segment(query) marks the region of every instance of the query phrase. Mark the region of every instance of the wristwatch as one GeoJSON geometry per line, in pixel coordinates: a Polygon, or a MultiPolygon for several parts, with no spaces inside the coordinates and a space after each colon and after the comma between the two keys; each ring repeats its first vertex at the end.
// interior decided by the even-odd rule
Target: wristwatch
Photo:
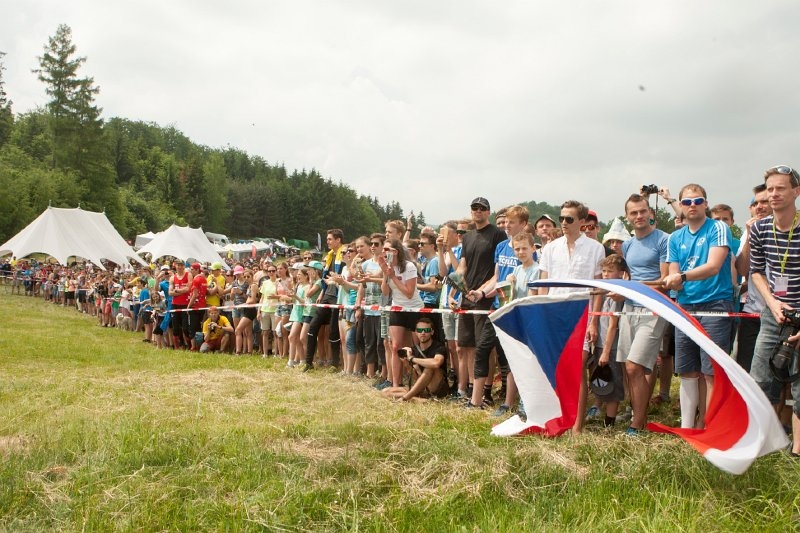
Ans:
{"type": "Polygon", "coordinates": [[[687,277],[685,272],[681,272],[680,275],[682,283],[686,283],[687,281],[687,277]]]}

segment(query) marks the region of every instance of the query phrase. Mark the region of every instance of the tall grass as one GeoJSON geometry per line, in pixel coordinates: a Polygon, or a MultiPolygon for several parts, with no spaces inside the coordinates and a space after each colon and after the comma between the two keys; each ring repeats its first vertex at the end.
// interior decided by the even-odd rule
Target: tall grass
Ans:
{"type": "MultiPolygon", "coordinates": [[[[400,404],[380,398],[368,383],[323,372],[303,374],[285,368],[280,360],[155,350],[131,333],[97,327],[90,317],[29,298],[14,296],[0,288],[0,312],[5,319],[0,334],[0,529],[18,531],[65,530],[474,531],[586,530],[599,531],[792,531],[800,525],[800,463],[779,452],[759,460],[742,477],[722,473],[677,438],[652,433],[636,440],[590,425],[587,433],[579,437],[498,439],[488,435],[492,421],[485,412],[468,412],[448,403],[400,404]]],[[[675,412],[664,408],[654,416],[673,423],[675,412]]]]}

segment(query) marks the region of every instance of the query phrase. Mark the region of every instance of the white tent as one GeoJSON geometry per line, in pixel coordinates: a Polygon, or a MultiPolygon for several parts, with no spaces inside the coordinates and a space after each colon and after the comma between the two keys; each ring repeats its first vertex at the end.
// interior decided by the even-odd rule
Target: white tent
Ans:
{"type": "Polygon", "coordinates": [[[198,228],[182,227],[173,225],[164,231],[159,233],[147,244],[137,251],[140,255],[151,254],[153,262],[164,256],[171,256],[186,261],[191,260],[210,263],[220,261],[220,256],[215,247],[206,237],[202,229],[198,228]]]}
{"type": "Polygon", "coordinates": [[[79,208],[69,209],[48,207],[42,214],[16,235],[0,247],[0,255],[12,254],[18,257],[24,257],[34,253],[41,253],[54,257],[61,265],[66,265],[70,257],[82,258],[91,262],[101,268],[103,259],[122,265],[128,264],[130,260],[145,264],[116,230],[107,218],[104,213],[85,211],[79,208]]]}
{"type": "Polygon", "coordinates": [[[149,232],[137,235],[134,245],[134,248],[138,250],[151,241],[155,236],[154,232],[149,232]]]}
{"type": "Polygon", "coordinates": [[[255,248],[257,254],[258,254],[268,249],[268,245],[266,243],[259,241],[251,241],[253,242],[230,244],[226,245],[221,253],[238,260],[252,255],[253,248],[255,248]]]}

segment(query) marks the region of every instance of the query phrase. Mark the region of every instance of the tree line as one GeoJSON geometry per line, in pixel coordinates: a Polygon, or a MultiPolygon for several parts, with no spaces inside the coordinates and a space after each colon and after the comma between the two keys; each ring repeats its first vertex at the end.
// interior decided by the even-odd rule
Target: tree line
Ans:
{"type": "Polygon", "coordinates": [[[0,243],[9,239],[48,207],[81,207],[86,210],[104,211],[120,234],[129,239],[142,232],[163,230],[173,223],[193,226],[239,238],[268,237],[296,238],[316,242],[318,232],[335,226],[343,229],[346,235],[358,235],[379,229],[386,220],[404,218],[403,209],[396,200],[383,204],[375,197],[361,195],[345,184],[323,177],[316,169],[287,171],[283,164],[275,164],[235,148],[211,148],[194,143],[176,127],[119,118],[104,120],[96,99],[100,89],[91,77],[80,74],[86,58],[77,55],[69,26],[61,25],[47,42],[35,73],[45,86],[49,100],[44,106],[15,115],[3,79],[3,55],[0,51],[0,189],[0,243]]]}
{"type": "MultiPolygon", "coordinates": [[[[361,195],[347,185],[324,177],[314,168],[288,171],[283,164],[271,164],[259,155],[251,155],[234,147],[212,148],[195,143],[174,127],[116,117],[105,120],[95,100],[100,91],[93,78],[79,73],[87,58],[78,55],[69,26],[60,25],[45,45],[34,72],[45,86],[49,100],[44,106],[15,115],[3,79],[3,52],[0,52],[0,191],[0,243],[5,242],[39,215],[47,207],[79,207],[94,211],[103,211],[122,236],[132,240],[138,233],[163,230],[171,224],[188,225],[238,238],[281,237],[317,242],[317,233],[336,226],[350,236],[366,234],[381,228],[386,220],[407,218],[397,200],[383,204],[375,197],[361,195]]],[[[559,207],[542,202],[524,202],[534,220],[545,213],[557,220],[559,207]]],[[[658,225],[667,231],[671,226],[669,214],[659,208],[658,225]]],[[[414,215],[413,235],[426,223],[424,213],[414,215]]],[[[604,234],[610,223],[601,223],[604,234]]]]}

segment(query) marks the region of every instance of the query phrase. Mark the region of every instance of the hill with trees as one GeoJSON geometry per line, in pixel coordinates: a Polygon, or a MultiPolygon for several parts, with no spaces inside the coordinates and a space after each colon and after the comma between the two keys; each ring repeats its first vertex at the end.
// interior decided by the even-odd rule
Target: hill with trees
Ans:
{"type": "MultiPolygon", "coordinates": [[[[69,26],[60,25],[44,47],[36,74],[45,87],[49,100],[43,107],[15,115],[3,81],[3,55],[0,51],[0,187],[6,193],[0,197],[0,243],[6,241],[38,216],[48,205],[102,211],[127,240],[147,231],[159,231],[174,223],[226,234],[234,238],[284,237],[316,242],[318,231],[333,227],[342,228],[346,235],[368,234],[392,219],[406,219],[403,208],[395,200],[382,204],[378,198],[360,194],[344,183],[325,178],[314,168],[288,171],[283,164],[271,162],[233,147],[212,148],[195,143],[174,127],[116,117],[104,120],[96,99],[100,91],[93,78],[80,74],[87,58],[78,55],[69,26]]],[[[557,220],[560,208],[544,202],[525,202],[533,220],[546,213],[557,220]]],[[[658,226],[671,231],[670,213],[659,209],[658,226]]],[[[424,213],[414,215],[414,235],[426,222],[424,213]]],[[[601,223],[603,234],[611,222],[601,223]]]]}
{"type": "Polygon", "coordinates": [[[359,194],[345,184],[328,179],[313,169],[288,171],[282,164],[272,163],[234,148],[211,148],[194,143],[175,127],[119,118],[101,119],[102,109],[95,103],[99,90],[93,79],[79,73],[87,58],[77,55],[69,26],[61,25],[47,42],[35,73],[45,85],[49,100],[43,107],[15,115],[4,85],[2,55],[0,59],[0,186],[5,193],[0,199],[0,242],[7,240],[40,214],[49,205],[103,211],[122,235],[129,238],[149,230],[161,230],[173,223],[195,226],[236,237],[282,236],[315,242],[318,230],[338,226],[349,236],[372,232],[389,219],[405,218],[402,207],[395,201],[383,204],[376,198],[359,194]]]}

